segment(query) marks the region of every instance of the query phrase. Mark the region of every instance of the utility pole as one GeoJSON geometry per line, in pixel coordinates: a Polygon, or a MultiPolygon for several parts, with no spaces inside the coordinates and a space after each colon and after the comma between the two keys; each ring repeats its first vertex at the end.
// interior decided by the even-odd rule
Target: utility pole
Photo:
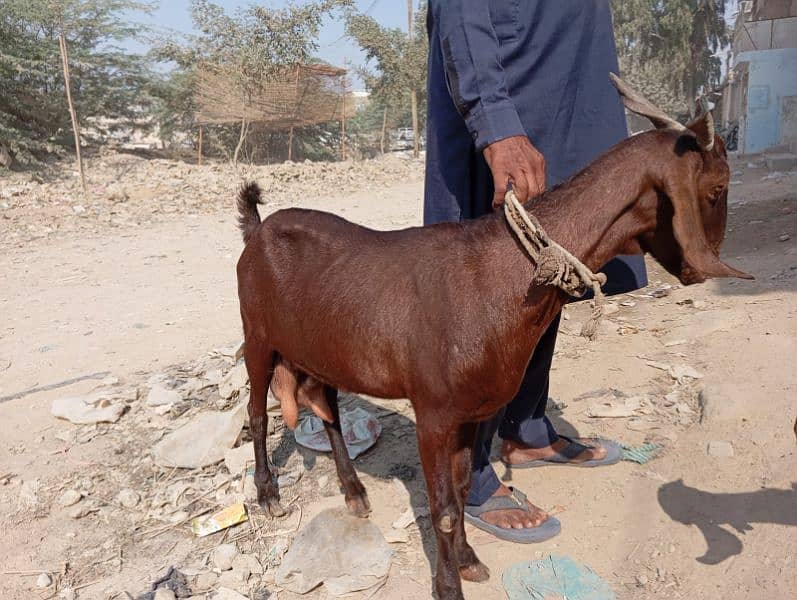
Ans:
{"type": "MultiPolygon", "coordinates": [[[[418,111],[417,92],[414,88],[410,90],[411,97],[413,136],[413,155],[416,159],[419,155],[419,140],[418,111]]],[[[408,51],[412,45],[414,40],[414,29],[413,0],[408,0],[408,51]]]]}

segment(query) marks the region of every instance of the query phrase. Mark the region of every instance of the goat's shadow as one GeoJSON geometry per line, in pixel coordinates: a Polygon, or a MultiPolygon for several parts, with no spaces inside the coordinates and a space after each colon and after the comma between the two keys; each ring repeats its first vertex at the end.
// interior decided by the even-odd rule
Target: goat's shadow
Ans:
{"type": "Polygon", "coordinates": [[[664,511],[674,520],[687,525],[696,525],[704,536],[708,547],[704,555],[696,558],[699,563],[714,565],[742,552],[743,546],[741,536],[754,529],[753,523],[768,523],[797,526],[797,482],[789,489],[764,488],[753,492],[731,493],[710,493],[684,484],[682,479],[661,485],[658,491],[658,500],[664,511]],[[722,526],[729,526],[735,533],[722,526]]]}
{"type": "MultiPolygon", "coordinates": [[[[358,407],[378,417],[382,428],[382,432],[376,444],[353,461],[357,473],[364,473],[374,478],[387,482],[394,478],[402,482],[409,494],[412,507],[427,507],[428,503],[422,469],[420,464],[417,443],[415,423],[405,415],[391,410],[389,402],[386,406],[378,405],[360,396],[352,394],[341,394],[339,400],[340,412],[358,407]]],[[[313,477],[312,471],[319,453],[298,445],[292,433],[286,433],[281,436],[279,444],[273,448],[269,448],[269,455],[274,465],[280,467],[285,465],[294,452],[298,452],[302,457],[304,466],[308,471],[308,476],[313,477]]],[[[421,516],[417,520],[424,551],[433,566],[436,559],[435,540],[429,517],[421,516]]]]}
{"type": "MultiPolygon", "coordinates": [[[[341,410],[359,407],[378,417],[382,426],[380,440],[369,450],[353,461],[357,471],[386,482],[392,479],[400,480],[409,494],[412,507],[428,507],[425,483],[418,453],[415,423],[405,415],[391,410],[389,401],[384,407],[359,396],[352,394],[341,394],[339,401],[341,410]]],[[[319,454],[297,444],[292,434],[284,433],[277,446],[269,449],[269,457],[276,467],[284,467],[295,451],[301,455],[309,477],[313,476],[312,470],[319,454]]],[[[436,544],[434,531],[429,517],[421,516],[416,519],[426,557],[433,569],[436,562],[436,544]]],[[[578,431],[554,410],[550,410],[549,416],[558,432],[573,437],[580,437],[578,431]]],[[[500,450],[500,438],[496,436],[492,446],[494,459],[498,458],[500,450]]],[[[502,472],[499,468],[498,475],[505,481],[510,481],[512,477],[511,469],[507,468],[502,472]]]]}

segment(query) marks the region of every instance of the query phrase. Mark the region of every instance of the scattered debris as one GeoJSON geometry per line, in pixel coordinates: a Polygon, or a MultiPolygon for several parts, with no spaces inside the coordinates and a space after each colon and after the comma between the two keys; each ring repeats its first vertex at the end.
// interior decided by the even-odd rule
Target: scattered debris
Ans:
{"type": "Polygon", "coordinates": [[[234,445],[243,427],[246,416],[246,403],[241,403],[235,409],[225,412],[212,411],[198,414],[186,424],[169,434],[153,448],[152,453],[155,464],[166,467],[199,468],[213,464],[222,460],[226,451],[234,445]]]}
{"type": "Polygon", "coordinates": [[[182,395],[178,392],[174,390],[170,390],[158,384],[156,384],[151,387],[146,400],[146,404],[151,407],[170,406],[182,400],[182,395]]]}
{"type": "Polygon", "coordinates": [[[246,509],[243,503],[236,503],[221,510],[209,516],[203,517],[198,517],[192,521],[191,526],[193,533],[199,537],[203,537],[241,523],[247,520],[247,516],[246,509]]]}
{"type": "Polygon", "coordinates": [[[154,582],[151,586],[149,592],[139,597],[138,600],[159,600],[162,598],[171,600],[173,598],[189,598],[192,594],[186,575],[179,570],[172,566],[167,571],[165,575],[154,582]]]}
{"type": "MultiPolygon", "coordinates": [[[[381,433],[382,429],[378,419],[365,410],[359,407],[341,411],[340,416],[342,431],[350,458],[354,459],[374,445],[381,433]]],[[[301,418],[294,432],[296,442],[305,447],[322,452],[331,452],[331,446],[321,419],[314,415],[301,418]]]]}
{"type": "Polygon", "coordinates": [[[404,529],[414,522],[419,518],[429,516],[430,513],[428,507],[424,506],[418,506],[416,507],[411,507],[405,510],[392,524],[392,528],[397,529],[404,529]]]}
{"type": "Polygon", "coordinates": [[[407,543],[409,540],[409,533],[406,529],[402,528],[390,528],[385,535],[386,541],[391,544],[398,543],[407,543]]]}
{"type": "Polygon", "coordinates": [[[76,600],[77,595],[74,589],[70,587],[64,587],[60,592],[58,598],[61,600],[76,600]]]}
{"type": "Polygon", "coordinates": [[[677,381],[682,384],[688,379],[702,379],[704,376],[689,365],[675,365],[669,368],[669,372],[670,376],[677,381]]]}
{"type": "Polygon", "coordinates": [[[115,402],[112,393],[105,391],[100,391],[81,396],[59,398],[53,401],[51,412],[53,416],[64,419],[77,424],[91,424],[103,422],[117,422],[125,410],[125,404],[121,402],[115,402]]]}
{"type": "Polygon", "coordinates": [[[216,568],[220,571],[227,571],[233,569],[233,562],[239,553],[237,547],[234,543],[229,543],[218,546],[211,554],[211,561],[216,568]]]}
{"type": "Polygon", "coordinates": [[[569,600],[615,600],[616,596],[610,586],[587,566],[579,564],[568,557],[555,555],[551,555],[546,559],[516,563],[505,570],[502,578],[503,586],[509,600],[519,600],[565,598],[569,600]]]}
{"type": "Polygon", "coordinates": [[[276,573],[276,583],[290,591],[301,594],[307,593],[323,582],[328,593],[337,596],[371,588],[383,582],[389,571],[393,552],[378,527],[368,520],[355,517],[344,508],[325,510],[309,522],[298,534],[276,573]]]}
{"type": "Polygon", "coordinates": [[[244,388],[248,382],[248,375],[244,363],[240,363],[228,372],[222,379],[219,384],[219,393],[222,399],[231,399],[234,394],[244,388]]]}
{"type": "Polygon", "coordinates": [[[125,489],[120,491],[116,498],[118,503],[125,508],[131,509],[136,507],[140,501],[140,495],[133,490],[129,489],[125,489]]]}
{"type": "Polygon", "coordinates": [[[656,457],[661,449],[659,445],[654,443],[649,443],[636,447],[622,445],[623,451],[623,460],[644,464],[656,457]]]}
{"type": "Polygon", "coordinates": [[[586,412],[587,416],[594,418],[624,418],[634,416],[642,406],[643,398],[639,397],[623,398],[618,398],[612,395],[597,399],[591,403],[586,412]]]}
{"type": "Polygon", "coordinates": [[[238,447],[227,450],[224,455],[224,463],[230,473],[234,475],[239,474],[245,469],[248,463],[254,463],[254,446],[253,442],[249,442],[238,447]]]}
{"type": "Polygon", "coordinates": [[[709,441],[707,448],[708,455],[719,458],[729,458],[734,456],[734,450],[732,445],[730,442],[720,441],[709,441]]]}
{"type": "Polygon", "coordinates": [[[171,589],[167,588],[160,588],[154,592],[153,600],[176,600],[176,595],[171,589]]]}
{"type": "Polygon", "coordinates": [[[41,481],[37,478],[22,482],[18,496],[18,508],[21,509],[33,510],[37,508],[40,502],[39,493],[42,487],[41,481]]]}
{"type": "Polygon", "coordinates": [[[278,488],[283,489],[290,487],[296,484],[302,477],[304,473],[304,468],[298,468],[285,473],[279,475],[277,480],[278,488]]]}
{"type": "Polygon", "coordinates": [[[70,507],[78,503],[82,499],[83,495],[79,491],[72,489],[63,492],[59,497],[57,501],[60,506],[64,508],[70,507]]]}
{"type": "MultiPolygon", "coordinates": [[[[250,600],[247,597],[232,589],[225,587],[220,587],[212,597],[212,600],[250,600]]],[[[268,598],[274,598],[275,596],[273,594],[268,598]]]]}
{"type": "Polygon", "coordinates": [[[85,517],[93,513],[93,512],[97,512],[98,508],[88,502],[81,502],[71,507],[68,513],[70,518],[77,520],[85,517]]]}

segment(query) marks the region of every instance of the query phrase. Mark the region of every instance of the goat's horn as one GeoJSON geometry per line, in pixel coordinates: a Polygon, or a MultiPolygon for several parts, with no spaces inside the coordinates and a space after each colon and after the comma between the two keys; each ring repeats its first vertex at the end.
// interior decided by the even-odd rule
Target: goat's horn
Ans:
{"type": "Polygon", "coordinates": [[[632,88],[614,73],[610,73],[610,79],[620,94],[625,106],[631,111],[647,118],[651,121],[656,128],[669,128],[681,131],[686,130],[685,126],[669,116],[662,110],[653,104],[643,96],[632,88]]]}

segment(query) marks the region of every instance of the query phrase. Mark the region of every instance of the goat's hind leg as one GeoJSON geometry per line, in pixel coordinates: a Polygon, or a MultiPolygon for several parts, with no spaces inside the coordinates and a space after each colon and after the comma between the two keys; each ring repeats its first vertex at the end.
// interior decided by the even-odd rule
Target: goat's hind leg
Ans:
{"type": "Polygon", "coordinates": [[[251,433],[253,438],[255,457],[255,485],[257,490],[258,504],[272,516],[284,516],[286,512],[279,502],[279,492],[276,481],[270,469],[267,454],[267,423],[268,417],[266,411],[267,393],[273,376],[274,364],[277,358],[276,353],[264,343],[249,336],[245,341],[244,358],[250,382],[250,396],[248,406],[251,433]]]}
{"type": "MultiPolygon", "coordinates": [[[[338,390],[324,384],[323,392],[332,417],[332,423],[324,421],[324,426],[330,441],[338,475],[344,490],[346,504],[351,513],[359,517],[366,517],[371,511],[370,503],[364,486],[358,476],[348,453],[342,434],[338,402],[338,390]]],[[[318,393],[322,390],[314,391],[312,393],[318,393]]]]}

